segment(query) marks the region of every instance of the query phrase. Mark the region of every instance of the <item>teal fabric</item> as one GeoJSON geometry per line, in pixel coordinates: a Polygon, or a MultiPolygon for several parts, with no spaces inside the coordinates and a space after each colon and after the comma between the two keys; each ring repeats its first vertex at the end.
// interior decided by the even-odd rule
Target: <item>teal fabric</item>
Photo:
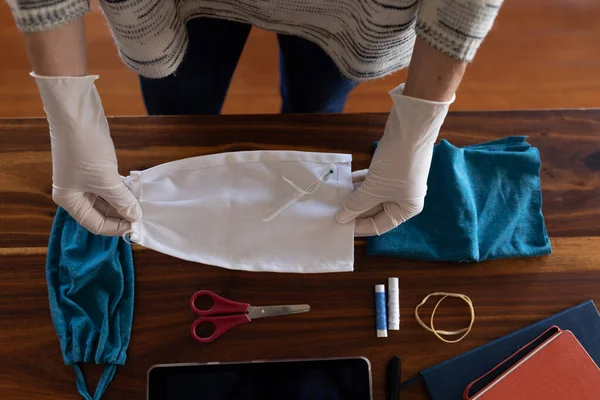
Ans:
{"type": "Polygon", "coordinates": [[[503,258],[550,255],[551,248],[542,213],[542,199],[540,185],[540,158],[538,150],[526,142],[526,137],[509,137],[502,139],[458,149],[444,139],[435,148],[428,181],[428,189],[423,212],[386,234],[368,239],[367,254],[435,261],[471,262],[503,258]]]}
{"type": "Polygon", "coordinates": [[[47,256],[46,271],[51,315],[59,340],[65,364],[74,366],[78,391],[87,400],[100,399],[115,373],[117,365],[124,365],[126,358],[126,351],[129,345],[133,314],[134,290],[134,273],[131,247],[122,238],[98,236],[90,233],[76,222],[64,209],[59,208],[55,218],[50,237],[47,256]],[[89,393],[79,364],[89,362],[106,365],[93,397],[89,393]]]}

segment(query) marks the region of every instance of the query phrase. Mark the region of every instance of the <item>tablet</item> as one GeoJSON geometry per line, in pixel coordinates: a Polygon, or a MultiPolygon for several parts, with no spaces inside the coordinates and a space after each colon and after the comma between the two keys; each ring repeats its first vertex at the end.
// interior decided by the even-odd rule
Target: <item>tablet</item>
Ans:
{"type": "Polygon", "coordinates": [[[241,363],[173,364],[154,365],[148,372],[148,400],[283,400],[372,400],[371,366],[367,358],[336,358],[334,359],[318,359],[271,361],[256,361],[241,363]]]}

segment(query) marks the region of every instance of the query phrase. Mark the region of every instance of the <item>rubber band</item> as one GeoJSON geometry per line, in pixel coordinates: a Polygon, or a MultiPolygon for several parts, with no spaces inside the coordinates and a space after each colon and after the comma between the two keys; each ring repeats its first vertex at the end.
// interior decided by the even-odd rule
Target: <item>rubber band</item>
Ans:
{"type": "Polygon", "coordinates": [[[133,242],[131,242],[131,236],[135,234],[136,235],[139,237],[139,234],[132,229],[129,229],[122,234],[122,237],[125,242],[130,245],[137,245],[137,243],[133,242]]]}
{"type": "Polygon", "coordinates": [[[426,330],[433,333],[437,338],[446,343],[457,343],[466,337],[470,332],[475,321],[475,311],[471,299],[467,296],[463,294],[439,292],[428,294],[415,309],[415,316],[418,323],[426,330]],[[437,330],[434,326],[434,317],[438,307],[447,297],[452,297],[462,299],[469,307],[471,316],[471,320],[468,327],[453,331],[437,330]],[[430,319],[430,326],[428,326],[420,319],[418,312],[419,308],[424,305],[431,296],[443,296],[436,304],[432,312],[430,319]],[[447,340],[440,335],[449,336],[461,335],[459,334],[464,334],[456,340],[447,340]]]}

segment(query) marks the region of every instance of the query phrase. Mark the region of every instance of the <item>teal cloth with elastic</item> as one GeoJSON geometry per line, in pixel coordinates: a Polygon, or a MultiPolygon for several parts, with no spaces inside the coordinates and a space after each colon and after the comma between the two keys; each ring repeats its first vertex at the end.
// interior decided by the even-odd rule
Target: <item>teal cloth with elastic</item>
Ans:
{"type": "Polygon", "coordinates": [[[99,400],[114,376],[117,366],[125,363],[132,325],[134,296],[134,271],[131,247],[122,238],[93,235],[79,225],[64,209],[59,208],[55,217],[48,248],[46,271],[51,315],[59,340],[64,362],[74,367],[78,392],[87,400],[99,400]],[[107,364],[92,397],[89,393],[81,368],[81,363],[107,364]]]}
{"type": "Polygon", "coordinates": [[[526,142],[526,137],[515,136],[461,148],[456,147],[445,140],[435,147],[428,182],[428,190],[422,212],[386,234],[368,239],[367,254],[433,261],[472,262],[496,259],[547,255],[551,253],[551,245],[548,237],[542,212],[542,198],[540,186],[540,160],[539,151],[526,142]]]}

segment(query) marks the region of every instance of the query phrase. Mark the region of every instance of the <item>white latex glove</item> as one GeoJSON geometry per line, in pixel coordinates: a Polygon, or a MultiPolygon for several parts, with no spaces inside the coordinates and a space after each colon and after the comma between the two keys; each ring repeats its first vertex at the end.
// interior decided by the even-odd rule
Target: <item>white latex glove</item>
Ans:
{"type": "Polygon", "coordinates": [[[53,200],[70,213],[73,218],[92,233],[110,236],[120,235],[130,228],[130,222],[141,218],[142,212],[137,200],[124,184],[118,170],[115,151],[99,95],[93,83],[99,76],[69,77],[46,77],[33,74],[40,92],[50,129],[53,169],[53,200]]]}
{"type": "Polygon", "coordinates": [[[447,102],[437,102],[403,96],[404,84],[389,92],[394,103],[386,124],[384,134],[373,157],[369,170],[355,171],[352,176],[356,189],[345,201],[336,217],[339,223],[347,223],[356,220],[355,236],[367,236],[380,235],[394,228],[422,211],[427,188],[427,181],[435,142],[450,105],[454,100],[447,102]]]}

